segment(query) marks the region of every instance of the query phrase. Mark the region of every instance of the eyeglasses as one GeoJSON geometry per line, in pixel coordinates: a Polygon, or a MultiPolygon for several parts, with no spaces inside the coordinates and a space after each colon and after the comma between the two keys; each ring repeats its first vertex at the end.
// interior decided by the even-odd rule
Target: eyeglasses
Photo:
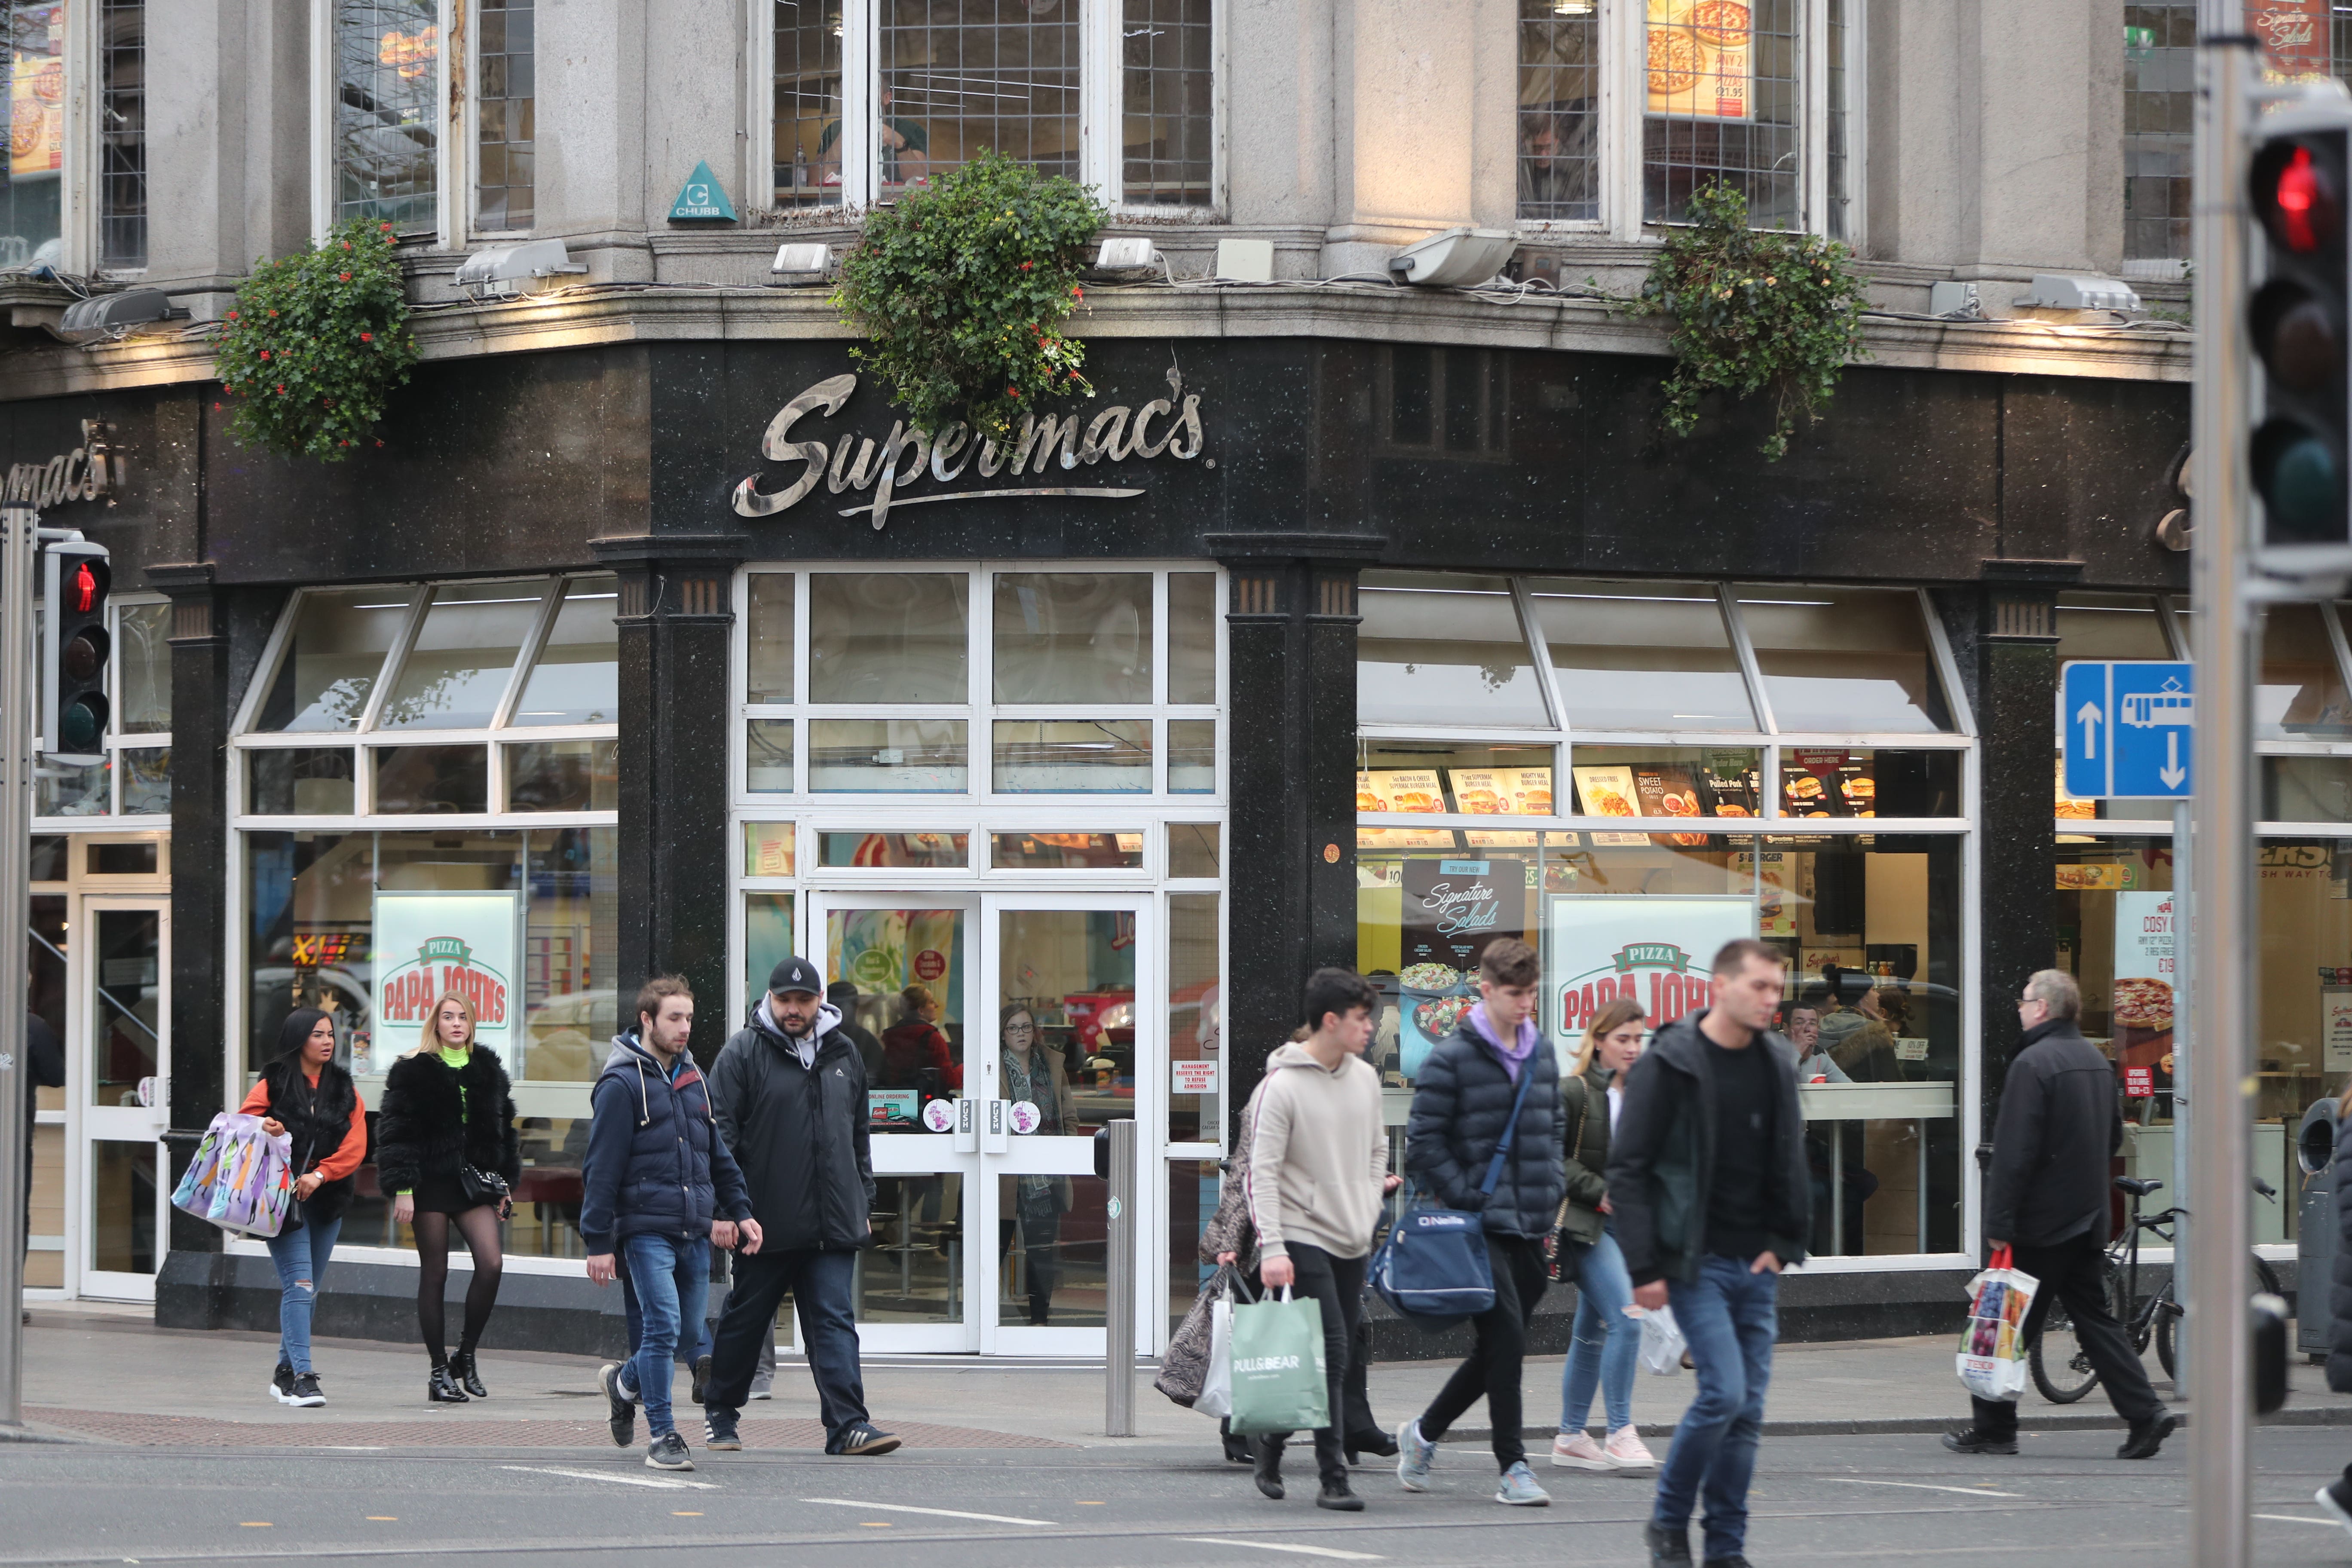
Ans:
{"type": "Polygon", "coordinates": [[[1020,1024],[1009,1024],[1003,1026],[1003,1032],[1007,1034],[1033,1034],[1035,1029],[1034,1024],[1022,1023],[1020,1024]]]}

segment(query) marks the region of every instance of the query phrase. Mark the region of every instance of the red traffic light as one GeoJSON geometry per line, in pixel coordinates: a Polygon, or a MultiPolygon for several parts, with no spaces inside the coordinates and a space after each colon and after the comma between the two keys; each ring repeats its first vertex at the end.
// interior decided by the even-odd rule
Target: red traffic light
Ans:
{"type": "Polygon", "coordinates": [[[89,614],[96,609],[103,590],[89,562],[85,560],[77,565],[68,590],[71,608],[75,613],[89,614]]]}
{"type": "Polygon", "coordinates": [[[2341,245],[2344,221],[2339,176],[2334,159],[2315,154],[2308,142],[2284,137],[2263,147],[2255,161],[2252,194],[2257,212],[2272,242],[2286,251],[2307,256],[2341,245]]]}

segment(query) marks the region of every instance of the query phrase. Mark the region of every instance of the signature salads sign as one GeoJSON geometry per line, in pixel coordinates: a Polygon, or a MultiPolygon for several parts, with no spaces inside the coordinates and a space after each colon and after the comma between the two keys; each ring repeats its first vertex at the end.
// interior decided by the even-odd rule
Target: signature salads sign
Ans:
{"type": "Polygon", "coordinates": [[[733,510],[746,518],[766,517],[789,510],[824,485],[830,496],[871,494],[869,501],[837,509],[841,517],[866,516],[879,531],[896,506],[1011,497],[1130,499],[1144,493],[1139,488],[991,485],[911,495],[903,492],[926,482],[946,488],[971,479],[1014,479],[1136,458],[1188,460],[1200,457],[1203,444],[1199,394],[1186,392],[1181,371],[1168,371],[1169,394],[1135,406],[1119,403],[1092,413],[1024,415],[1016,437],[1004,448],[956,420],[934,436],[896,420],[885,438],[848,432],[830,440],[793,434],[812,413],[828,417],[839,412],[858,386],[856,374],[839,374],[814,384],[788,402],[772,421],[761,441],[761,454],[772,462],[799,464],[800,471],[782,489],[763,489],[758,475],[741,479],[732,495],[733,510]]]}
{"type": "Polygon", "coordinates": [[[438,997],[452,991],[467,998],[477,1017],[477,1040],[510,1058],[520,908],[517,893],[501,891],[379,892],[373,905],[377,1071],[421,1041],[438,997]]]}

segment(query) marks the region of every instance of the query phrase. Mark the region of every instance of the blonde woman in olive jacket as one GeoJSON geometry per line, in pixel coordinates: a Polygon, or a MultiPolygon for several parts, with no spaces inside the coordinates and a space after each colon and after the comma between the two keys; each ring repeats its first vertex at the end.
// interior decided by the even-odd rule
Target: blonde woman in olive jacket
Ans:
{"type": "Polygon", "coordinates": [[[1646,1018],[1640,1003],[1621,995],[1598,1011],[1588,1028],[1571,1072],[1562,1079],[1566,1186],[1559,1243],[1559,1275],[1578,1282],[1579,1300],[1563,1380],[1563,1414],[1551,1455],[1554,1467],[1601,1471],[1648,1471],[1656,1463],[1633,1427],[1630,1401],[1638,1363],[1640,1321],[1631,1314],[1633,1289],[1622,1252],[1608,1226],[1611,1210],[1604,1177],[1619,1095],[1617,1081],[1642,1052],[1646,1018]],[[1605,1442],[1596,1443],[1586,1428],[1596,1384],[1603,1395],[1609,1428],[1605,1442]]]}

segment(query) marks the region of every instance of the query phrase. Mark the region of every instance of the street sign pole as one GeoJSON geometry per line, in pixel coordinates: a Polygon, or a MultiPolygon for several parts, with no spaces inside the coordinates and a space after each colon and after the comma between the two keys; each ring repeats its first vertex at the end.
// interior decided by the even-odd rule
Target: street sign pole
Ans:
{"type": "Polygon", "coordinates": [[[2248,368],[2244,326],[2238,310],[2248,279],[2247,227],[2242,207],[2248,89],[2259,56],[2244,29],[2242,0],[2199,0],[2200,84],[2193,183],[2196,360],[2192,403],[2194,660],[2202,704],[2192,743],[2197,793],[2190,857],[2200,907],[2190,925],[2194,979],[2189,1086],[2199,1144],[2183,1200],[2196,1218],[2189,1235],[2187,1319],[2190,1560],[2204,1568],[2247,1568],[2250,1559],[2252,1367],[2249,1335],[2250,1116],[2242,1084],[2252,1022],[2252,671],[2256,624],[2248,595],[2248,368]]]}
{"type": "MultiPolygon", "coordinates": [[[[2192,1171],[2192,1105],[2188,1088],[2197,1042],[2191,1037],[2197,991],[2194,965],[2194,808],[2191,800],[2176,802],[2173,816],[2173,903],[2172,937],[2175,1027],[2172,1034],[2171,1111],[2173,1135],[2170,1182],[2173,1206],[2185,1206],[2192,1171]]],[[[2176,1352],[2175,1390],[2188,1387],[2189,1355],[2184,1336],[2176,1352]]],[[[2185,1213],[2174,1222],[2175,1257],[2185,1257],[2192,1226],[2185,1213]]]]}
{"type": "Polygon", "coordinates": [[[21,922],[29,918],[29,844],[32,807],[33,725],[31,630],[37,516],[30,505],[0,504],[0,910],[6,913],[0,921],[0,1425],[21,1426],[22,1309],[27,1164],[26,1097],[31,1093],[26,1064],[29,994],[28,953],[21,922]]]}

